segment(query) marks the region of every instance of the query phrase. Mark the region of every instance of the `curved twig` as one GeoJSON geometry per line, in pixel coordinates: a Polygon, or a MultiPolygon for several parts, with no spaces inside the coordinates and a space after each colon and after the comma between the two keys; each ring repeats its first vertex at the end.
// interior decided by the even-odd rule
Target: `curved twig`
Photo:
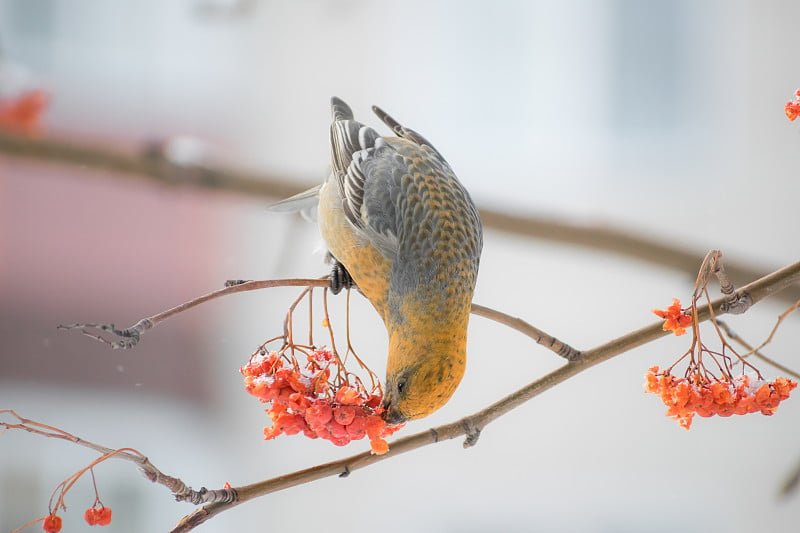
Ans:
{"type": "MultiPolygon", "coordinates": [[[[313,279],[295,278],[291,279],[244,281],[240,280],[226,282],[225,288],[217,290],[151,316],[142,319],[132,326],[122,330],[116,328],[114,324],[79,323],[66,325],[58,325],[57,328],[67,330],[80,329],[82,334],[109,345],[114,349],[130,349],[138,343],[143,333],[169,318],[213,299],[235,293],[269,288],[294,286],[307,287],[327,287],[331,284],[327,277],[313,279]],[[119,338],[111,340],[103,337],[94,331],[109,333],[119,338]]],[[[581,356],[579,351],[521,319],[488,307],[473,303],[471,313],[497,322],[520,332],[535,340],[536,342],[572,362],[581,356]]]]}
{"type": "Polygon", "coordinates": [[[115,349],[129,349],[136,345],[143,333],[175,315],[213,299],[230,294],[266,288],[294,286],[308,287],[317,286],[328,286],[330,282],[326,278],[320,279],[292,279],[248,281],[232,284],[218,290],[196,298],[150,317],[143,318],[131,327],[121,330],[115,328],[114,324],[79,323],[67,325],[58,325],[57,328],[67,330],[80,329],[83,334],[109,345],[115,349]],[[110,333],[120,338],[112,341],[91,330],[110,333]]]}

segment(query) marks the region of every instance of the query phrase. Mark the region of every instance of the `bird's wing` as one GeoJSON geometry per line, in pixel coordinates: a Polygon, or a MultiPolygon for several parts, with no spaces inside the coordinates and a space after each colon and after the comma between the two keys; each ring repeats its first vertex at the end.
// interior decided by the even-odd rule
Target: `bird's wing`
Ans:
{"type": "Polygon", "coordinates": [[[409,172],[402,158],[395,157],[396,150],[391,146],[373,129],[354,120],[352,112],[344,102],[334,97],[332,101],[333,122],[331,126],[331,141],[333,176],[338,186],[345,216],[359,234],[379,250],[385,257],[392,259],[397,251],[397,223],[396,219],[397,201],[402,176],[409,172]]]}
{"type": "Polygon", "coordinates": [[[375,130],[356,121],[349,106],[337,97],[331,100],[333,120],[331,131],[331,141],[333,176],[337,181],[345,215],[356,231],[376,247],[386,258],[393,259],[398,250],[398,237],[400,221],[397,217],[403,184],[403,177],[410,174],[409,165],[414,163],[407,150],[402,154],[398,152],[401,147],[415,147],[413,158],[421,157],[429,163],[428,167],[452,175],[452,171],[445,160],[429,141],[414,131],[403,126],[380,108],[373,106],[373,112],[401,139],[395,140],[381,137],[375,130]]]}

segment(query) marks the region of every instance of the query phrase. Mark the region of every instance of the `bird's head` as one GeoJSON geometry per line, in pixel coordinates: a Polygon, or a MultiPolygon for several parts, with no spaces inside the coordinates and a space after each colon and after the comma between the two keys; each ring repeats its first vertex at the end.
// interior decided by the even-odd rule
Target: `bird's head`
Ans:
{"type": "Polygon", "coordinates": [[[394,424],[427,416],[440,408],[449,400],[460,382],[465,368],[465,358],[463,352],[454,354],[439,354],[429,355],[418,358],[410,365],[387,371],[386,386],[383,405],[385,410],[383,417],[387,423],[394,424]]]}

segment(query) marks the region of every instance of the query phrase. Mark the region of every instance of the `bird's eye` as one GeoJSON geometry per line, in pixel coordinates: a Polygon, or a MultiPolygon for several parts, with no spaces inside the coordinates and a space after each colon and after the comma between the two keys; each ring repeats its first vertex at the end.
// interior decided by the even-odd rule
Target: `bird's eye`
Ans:
{"type": "Polygon", "coordinates": [[[407,385],[407,380],[405,379],[400,379],[402,380],[398,380],[397,385],[396,384],[398,393],[402,394],[405,390],[407,385]]]}

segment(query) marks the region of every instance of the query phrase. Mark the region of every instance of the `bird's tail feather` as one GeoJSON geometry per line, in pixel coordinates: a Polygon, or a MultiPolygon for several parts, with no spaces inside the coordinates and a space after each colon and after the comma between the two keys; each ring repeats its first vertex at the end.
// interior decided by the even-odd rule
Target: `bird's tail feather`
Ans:
{"type": "Polygon", "coordinates": [[[342,120],[353,120],[354,116],[352,111],[350,107],[344,101],[339,98],[335,96],[331,98],[331,108],[333,120],[334,122],[342,120]]]}
{"type": "Polygon", "coordinates": [[[316,220],[316,210],[319,200],[319,192],[322,185],[318,185],[310,189],[283,200],[277,202],[269,206],[268,210],[272,212],[283,213],[300,213],[306,220],[316,220]]]}

